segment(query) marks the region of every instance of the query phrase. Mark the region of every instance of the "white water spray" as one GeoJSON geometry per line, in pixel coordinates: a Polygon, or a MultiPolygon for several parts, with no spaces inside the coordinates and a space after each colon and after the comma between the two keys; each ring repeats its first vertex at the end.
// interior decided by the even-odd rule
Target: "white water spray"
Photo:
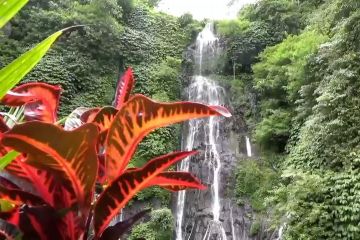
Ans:
{"type": "Polygon", "coordinates": [[[248,136],[245,137],[246,141],[246,145],[247,155],[248,157],[252,157],[252,149],[250,139],[248,136]]]}
{"type": "MultiPolygon", "coordinates": [[[[220,221],[221,203],[219,193],[220,179],[221,163],[218,143],[220,142],[220,123],[221,119],[218,117],[211,117],[207,119],[193,120],[189,122],[188,130],[186,133],[186,138],[183,147],[184,150],[192,150],[197,142],[205,143],[205,148],[204,163],[208,165],[209,170],[213,176],[211,189],[212,191],[212,209],[213,219],[208,226],[203,240],[210,239],[215,233],[219,240],[226,240],[226,236],[225,231],[220,221]],[[200,129],[204,131],[204,136],[199,136],[200,129]]],[[[218,40],[213,32],[213,25],[209,23],[205,27],[202,32],[198,35],[196,44],[197,56],[196,60],[200,75],[194,76],[191,84],[188,90],[188,100],[213,105],[220,105],[224,104],[225,90],[217,85],[215,81],[203,76],[204,61],[210,61],[217,53],[217,44],[218,40]]],[[[183,232],[184,218],[184,209],[186,196],[184,191],[178,193],[177,208],[176,240],[184,240],[183,232]]],[[[190,159],[188,158],[181,162],[178,170],[183,171],[189,171],[190,159]]]]}
{"type": "Polygon", "coordinates": [[[233,214],[233,210],[231,205],[229,202],[230,216],[231,225],[232,237],[233,239],[231,240],[237,240],[237,237],[235,232],[235,228],[233,214]]]}

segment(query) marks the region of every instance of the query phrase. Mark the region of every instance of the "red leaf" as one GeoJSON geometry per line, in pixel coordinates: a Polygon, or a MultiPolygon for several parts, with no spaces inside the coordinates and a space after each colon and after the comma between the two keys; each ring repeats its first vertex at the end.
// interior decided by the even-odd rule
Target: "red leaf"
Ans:
{"type": "Polygon", "coordinates": [[[17,185],[13,183],[13,182],[2,176],[0,176],[0,186],[10,189],[20,189],[17,185]]]}
{"type": "Polygon", "coordinates": [[[1,236],[5,237],[6,240],[10,240],[21,239],[22,234],[19,229],[15,228],[17,227],[1,219],[0,220],[0,239],[2,239],[1,236]]]}
{"type": "Polygon", "coordinates": [[[55,207],[56,202],[54,197],[55,191],[55,186],[54,177],[48,172],[41,170],[35,168],[24,162],[23,156],[19,156],[9,164],[6,168],[7,171],[16,176],[32,184],[32,185],[40,196],[51,206],[55,207]]]}
{"type": "Polygon", "coordinates": [[[61,89],[59,86],[55,86],[44,83],[28,83],[19,86],[13,89],[12,92],[8,93],[1,101],[2,104],[10,106],[25,106],[24,114],[27,121],[39,120],[46,122],[56,122],[57,118],[57,113],[59,102],[61,89]]]}
{"type": "Polygon", "coordinates": [[[97,173],[98,164],[97,161],[97,156],[95,148],[98,135],[97,128],[92,124],[86,124],[72,131],[66,131],[54,125],[35,121],[17,125],[5,134],[2,140],[3,144],[16,150],[27,154],[27,159],[26,163],[30,164],[36,167],[53,173],[55,177],[63,180],[65,184],[75,195],[80,204],[90,203],[97,173]]]}
{"type": "Polygon", "coordinates": [[[175,191],[185,190],[185,189],[189,188],[193,188],[203,190],[207,189],[206,188],[198,179],[191,174],[187,172],[164,172],[162,173],[161,173],[156,177],[149,183],[149,186],[157,185],[162,187],[168,190],[175,191]]]}
{"type": "Polygon", "coordinates": [[[25,204],[32,206],[36,206],[45,204],[45,202],[39,197],[30,193],[21,190],[15,189],[8,189],[2,186],[0,186],[0,198],[11,201],[18,205],[25,204]]]}
{"type": "Polygon", "coordinates": [[[99,135],[99,142],[98,142],[100,146],[103,146],[107,136],[108,130],[111,125],[111,124],[115,118],[116,114],[117,114],[118,110],[112,107],[104,107],[98,112],[92,121],[92,123],[96,124],[98,126],[100,134],[99,135]]]}
{"type": "Polygon", "coordinates": [[[139,142],[154,129],[190,119],[212,116],[232,116],[225,108],[218,106],[207,106],[202,104],[189,102],[167,103],[157,103],[141,95],[137,95],[132,98],[120,109],[110,127],[105,146],[106,150],[106,169],[109,181],[112,180],[124,172],[131,158],[134,153],[139,142]]]}
{"type": "Polygon", "coordinates": [[[61,223],[61,219],[57,215],[56,211],[50,207],[29,207],[25,205],[25,206],[21,208],[20,213],[20,220],[18,226],[24,234],[24,239],[55,240],[62,240],[62,233],[60,230],[61,223]]]}
{"type": "Polygon", "coordinates": [[[88,123],[92,122],[97,114],[100,110],[100,108],[93,108],[91,109],[90,109],[82,114],[80,118],[82,122],[87,123],[88,123]]]}
{"type": "MultiPolygon", "coordinates": [[[[81,226],[81,221],[80,216],[85,217],[80,215],[74,210],[70,208],[72,208],[74,203],[70,193],[65,189],[63,187],[59,186],[59,191],[56,191],[59,193],[57,197],[57,200],[61,202],[70,209],[62,218],[63,225],[62,223],[60,227],[61,231],[61,232],[64,236],[64,239],[74,240],[78,240],[81,234],[82,230],[80,226],[81,226]]],[[[83,216],[87,214],[87,212],[82,212],[83,216]]]]}
{"type": "Polygon", "coordinates": [[[16,206],[10,211],[5,212],[0,210],[0,219],[2,219],[16,226],[19,226],[20,217],[19,206],[16,206]]]}
{"type": "Polygon", "coordinates": [[[118,223],[113,226],[108,227],[101,236],[100,240],[117,240],[126,232],[138,221],[151,211],[152,210],[148,209],[138,213],[132,217],[124,221],[118,223]]]}
{"type": "Polygon", "coordinates": [[[0,115],[0,133],[3,133],[9,130],[9,128],[3,119],[2,115],[1,117],[0,115]]]}
{"type": "Polygon", "coordinates": [[[0,218],[12,224],[21,230],[24,235],[23,239],[50,240],[57,240],[64,239],[61,232],[59,231],[62,224],[61,219],[57,215],[56,211],[52,208],[47,206],[43,206],[29,207],[26,205],[20,208],[18,207],[12,211],[8,213],[1,213],[0,218]]]}
{"type": "Polygon", "coordinates": [[[98,172],[97,180],[100,184],[104,184],[106,180],[106,176],[105,161],[105,156],[103,154],[99,154],[101,155],[98,155],[98,161],[99,165],[98,172]]]}
{"type": "Polygon", "coordinates": [[[114,217],[139,191],[149,186],[149,182],[162,172],[173,164],[187,157],[195,154],[197,152],[194,151],[190,152],[176,152],[156,158],[148,162],[143,168],[135,170],[127,171],[111,183],[100,196],[95,206],[94,214],[95,212],[94,225],[96,236],[99,237],[114,217]]]}
{"type": "Polygon", "coordinates": [[[113,105],[116,109],[120,109],[124,103],[128,101],[129,98],[135,82],[135,81],[132,68],[128,68],[124,75],[119,78],[121,79],[118,80],[114,103],[113,105]]]}

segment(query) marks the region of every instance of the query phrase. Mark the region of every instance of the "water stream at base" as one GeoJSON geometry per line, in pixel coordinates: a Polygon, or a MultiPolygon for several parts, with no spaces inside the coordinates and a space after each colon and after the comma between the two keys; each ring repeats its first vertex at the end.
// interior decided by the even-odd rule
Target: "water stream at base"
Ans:
{"type": "MultiPolygon", "coordinates": [[[[187,132],[183,134],[185,137],[183,147],[184,150],[190,150],[194,149],[196,141],[205,144],[203,164],[208,164],[208,168],[212,173],[213,178],[211,187],[212,205],[212,212],[213,218],[207,227],[203,240],[213,239],[212,236],[216,235],[218,240],[226,240],[227,238],[223,227],[220,221],[221,203],[219,194],[220,178],[221,164],[218,144],[220,135],[220,118],[212,117],[207,119],[193,120],[188,123],[187,132]],[[203,130],[205,136],[200,136],[199,131],[203,130]]],[[[218,51],[217,45],[218,41],[213,31],[213,25],[209,22],[197,37],[196,46],[196,62],[200,75],[193,76],[192,81],[188,89],[188,100],[196,102],[205,103],[211,105],[223,105],[224,101],[225,93],[224,89],[211,79],[203,75],[204,67],[204,61],[209,61],[218,51]]],[[[184,224],[184,209],[186,202],[186,192],[184,191],[178,193],[177,205],[176,224],[176,240],[184,240],[183,226],[184,224]]],[[[181,171],[189,171],[190,159],[188,158],[183,161],[177,168],[181,171]]]]}

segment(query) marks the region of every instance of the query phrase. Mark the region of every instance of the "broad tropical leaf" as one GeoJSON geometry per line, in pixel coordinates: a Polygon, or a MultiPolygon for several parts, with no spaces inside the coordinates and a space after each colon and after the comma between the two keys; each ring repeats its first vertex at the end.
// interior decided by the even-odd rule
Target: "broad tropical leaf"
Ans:
{"type": "Polygon", "coordinates": [[[38,195],[42,197],[44,201],[46,201],[49,205],[54,207],[58,202],[56,201],[55,194],[56,189],[55,188],[54,178],[49,172],[40,170],[24,162],[21,155],[13,160],[6,168],[8,172],[32,184],[36,191],[38,195]]]}
{"type": "Polygon", "coordinates": [[[21,230],[24,235],[24,239],[50,240],[62,240],[62,233],[60,230],[61,223],[61,219],[57,215],[56,210],[50,207],[46,206],[41,206],[31,207],[24,205],[19,212],[19,222],[15,225],[21,230]]]}
{"type": "Polygon", "coordinates": [[[108,129],[111,125],[112,121],[114,120],[118,110],[112,107],[104,107],[98,112],[92,121],[94,123],[97,125],[101,133],[108,130],[108,129]]]}
{"type": "Polygon", "coordinates": [[[138,213],[132,217],[124,221],[118,223],[113,226],[108,227],[104,232],[101,237],[100,240],[117,240],[125,233],[138,221],[151,211],[152,210],[148,209],[138,213]]]}
{"type": "Polygon", "coordinates": [[[25,204],[32,206],[36,206],[45,204],[45,202],[39,197],[30,193],[17,189],[7,189],[6,187],[0,186],[0,198],[3,199],[11,201],[16,204],[18,205],[25,204]]]}
{"type": "Polygon", "coordinates": [[[188,172],[164,172],[162,173],[161,173],[152,180],[149,184],[149,186],[157,185],[171,191],[177,191],[184,190],[188,188],[193,188],[201,190],[205,190],[207,188],[203,185],[202,185],[200,181],[190,173],[188,172]]]}
{"type": "Polygon", "coordinates": [[[130,68],[128,68],[124,75],[120,77],[120,78],[117,84],[117,88],[116,90],[114,103],[113,105],[116,109],[120,109],[125,102],[129,100],[131,92],[133,88],[135,81],[133,73],[133,70],[130,68]]]}
{"type": "MultiPolygon", "coordinates": [[[[67,206],[67,210],[64,216],[62,216],[62,221],[63,225],[59,226],[63,235],[62,239],[76,240],[80,239],[79,237],[81,233],[82,228],[80,222],[80,217],[84,217],[83,216],[78,214],[78,212],[73,210],[73,205],[74,203],[70,193],[65,189],[61,186],[57,186],[59,187],[59,191],[56,192],[58,193],[56,197],[57,201],[61,202],[63,206],[67,206]]],[[[85,215],[87,213],[81,213],[85,215]]],[[[56,208],[59,209],[59,207],[56,208]]]]}
{"type": "Polygon", "coordinates": [[[95,214],[94,225],[96,236],[99,237],[114,217],[131,199],[137,193],[146,187],[148,187],[150,182],[159,174],[173,164],[187,157],[195,154],[197,152],[193,151],[191,152],[176,152],[153,159],[141,169],[130,170],[121,175],[108,186],[100,196],[95,206],[94,212],[95,214]]]}
{"type": "Polygon", "coordinates": [[[0,0],[0,28],[2,28],[11,18],[15,16],[15,15],[21,8],[27,4],[29,0],[0,0]]]}
{"type": "Polygon", "coordinates": [[[22,234],[20,230],[15,226],[11,224],[4,220],[0,219],[0,239],[2,239],[1,236],[5,237],[6,240],[21,240],[22,238],[22,234]]]}
{"type": "Polygon", "coordinates": [[[85,123],[89,123],[93,121],[97,114],[101,109],[102,108],[92,108],[88,110],[81,115],[81,121],[85,123]]]}
{"type": "Polygon", "coordinates": [[[9,106],[25,106],[24,114],[27,121],[38,120],[53,123],[57,121],[57,113],[60,97],[61,88],[59,86],[55,86],[44,83],[28,83],[19,86],[15,88],[10,92],[4,96],[4,97],[1,101],[2,104],[9,106]]]}
{"type": "Polygon", "coordinates": [[[92,122],[96,124],[98,127],[100,132],[99,136],[99,140],[98,144],[101,146],[103,146],[107,136],[108,130],[111,125],[112,121],[114,120],[118,110],[112,107],[104,107],[97,113],[92,122]]]}
{"type": "Polygon", "coordinates": [[[136,95],[127,102],[120,110],[116,116],[109,129],[107,140],[105,145],[106,151],[106,164],[107,178],[111,181],[125,171],[125,169],[134,153],[139,142],[149,133],[154,129],[190,119],[212,116],[232,116],[226,109],[219,106],[207,106],[202,104],[189,102],[167,103],[157,103],[142,95],[136,95]]]}
{"type": "Polygon", "coordinates": [[[27,154],[27,163],[41,169],[52,172],[61,179],[68,182],[67,186],[72,190],[80,204],[91,201],[91,197],[96,178],[98,165],[96,151],[96,140],[98,136],[98,129],[92,124],[86,124],[73,131],[66,131],[58,127],[51,124],[34,121],[18,125],[3,135],[2,144],[27,154]]]}
{"type": "Polygon", "coordinates": [[[2,176],[0,176],[0,186],[4,187],[8,189],[20,189],[19,186],[18,186],[14,183],[8,179],[2,176]]]}
{"type": "Polygon", "coordinates": [[[41,42],[36,46],[28,51],[0,70],[0,100],[9,91],[29,72],[30,72],[46,53],[54,42],[65,32],[75,29],[75,27],[71,27],[59,31],[53,34],[41,42]]]}
{"type": "Polygon", "coordinates": [[[98,157],[98,165],[99,163],[98,170],[98,175],[97,182],[101,184],[104,184],[106,181],[106,177],[105,160],[105,155],[103,154],[99,154],[98,157]]]}
{"type": "Polygon", "coordinates": [[[83,107],[78,107],[67,117],[64,126],[64,130],[65,130],[69,131],[77,128],[86,123],[82,121],[81,116],[86,112],[90,110],[89,108],[83,107]]]}
{"type": "Polygon", "coordinates": [[[5,132],[9,130],[9,128],[5,122],[2,116],[0,116],[0,133],[1,133],[5,132]]]}

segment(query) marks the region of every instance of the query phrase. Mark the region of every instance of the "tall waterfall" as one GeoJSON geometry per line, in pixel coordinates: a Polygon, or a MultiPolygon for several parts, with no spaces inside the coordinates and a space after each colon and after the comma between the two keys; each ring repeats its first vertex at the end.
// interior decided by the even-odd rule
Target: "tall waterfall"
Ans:
{"type": "MultiPolygon", "coordinates": [[[[193,120],[188,123],[187,131],[184,133],[183,150],[191,150],[199,146],[201,150],[204,150],[203,160],[202,164],[207,164],[208,168],[211,172],[212,179],[208,180],[211,185],[211,202],[212,220],[208,224],[207,229],[202,239],[215,239],[214,236],[219,240],[226,240],[227,238],[223,227],[220,221],[221,205],[221,201],[219,193],[219,187],[221,183],[220,178],[220,174],[222,166],[218,145],[220,134],[220,118],[216,117],[212,117],[207,119],[193,120]]],[[[188,100],[213,105],[224,105],[225,90],[219,86],[216,82],[209,78],[204,76],[205,72],[209,72],[209,65],[218,52],[218,40],[214,34],[212,24],[208,23],[203,30],[197,37],[196,46],[196,55],[195,57],[196,67],[199,74],[192,77],[192,82],[188,89],[188,100]]],[[[184,209],[186,204],[191,204],[186,202],[186,192],[184,191],[178,193],[177,202],[177,210],[176,240],[185,240],[183,231],[185,223],[184,214],[184,209]]],[[[181,163],[178,170],[183,171],[189,171],[190,157],[181,163]]]]}

